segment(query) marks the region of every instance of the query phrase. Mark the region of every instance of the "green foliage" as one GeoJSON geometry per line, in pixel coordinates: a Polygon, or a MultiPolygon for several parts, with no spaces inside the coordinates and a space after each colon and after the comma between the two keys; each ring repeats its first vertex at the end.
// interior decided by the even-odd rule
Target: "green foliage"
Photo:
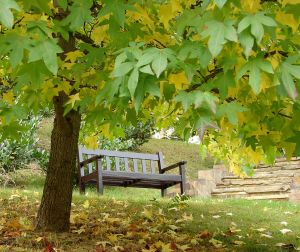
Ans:
{"type": "Polygon", "coordinates": [[[20,123],[26,130],[22,132],[19,132],[17,139],[2,139],[0,146],[0,168],[6,172],[14,171],[20,169],[24,168],[29,162],[34,161],[38,162],[42,168],[46,167],[48,160],[48,153],[44,150],[37,147],[38,140],[36,136],[36,131],[38,127],[40,121],[40,117],[30,117],[29,119],[20,121],[20,123]]]}
{"type": "Polygon", "coordinates": [[[104,138],[124,136],[125,127],[136,122],[138,118],[144,121],[154,116],[158,127],[166,128],[175,122],[177,131],[185,138],[197,131],[203,132],[210,128],[215,136],[231,134],[233,125],[242,145],[249,145],[254,150],[261,149],[270,160],[275,152],[284,149],[288,158],[298,153],[294,132],[300,131],[299,74],[299,16],[300,2],[294,0],[270,1],[248,0],[243,1],[229,0],[200,1],[192,0],[143,1],[97,0],[51,1],[2,0],[0,14],[1,35],[0,40],[0,73],[1,95],[0,108],[1,134],[6,136],[15,134],[21,127],[16,123],[32,111],[49,106],[57,95],[64,94],[67,99],[65,103],[65,114],[72,110],[78,110],[82,116],[84,125],[90,125],[89,135],[93,135],[99,127],[104,138]]]}

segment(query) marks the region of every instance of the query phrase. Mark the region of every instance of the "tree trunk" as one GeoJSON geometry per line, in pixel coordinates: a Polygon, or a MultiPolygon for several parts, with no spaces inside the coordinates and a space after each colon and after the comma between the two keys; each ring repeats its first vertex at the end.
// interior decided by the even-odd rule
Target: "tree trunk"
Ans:
{"type": "Polygon", "coordinates": [[[52,101],[54,102],[55,114],[54,126],[51,137],[51,147],[49,163],[41,204],[38,212],[36,229],[39,230],[61,232],[68,231],[70,223],[69,224],[72,196],[72,183],[74,172],[76,165],[76,161],[78,146],[78,140],[81,120],[80,113],[72,109],[67,115],[63,116],[64,110],[64,105],[68,98],[68,96],[62,92],[52,101]]]}

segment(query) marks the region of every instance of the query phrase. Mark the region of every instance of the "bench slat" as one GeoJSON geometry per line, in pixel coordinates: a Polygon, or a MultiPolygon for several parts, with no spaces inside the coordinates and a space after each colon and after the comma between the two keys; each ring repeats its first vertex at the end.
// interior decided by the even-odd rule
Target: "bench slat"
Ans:
{"type": "Polygon", "coordinates": [[[111,164],[110,157],[106,156],[106,168],[109,172],[111,169],[111,164]]]}
{"type": "Polygon", "coordinates": [[[134,171],[135,172],[137,173],[138,171],[138,160],[137,159],[133,159],[134,171]]]}
{"type": "Polygon", "coordinates": [[[126,158],[139,159],[151,160],[158,161],[159,159],[158,155],[156,154],[137,153],[131,152],[114,151],[106,150],[98,150],[100,149],[92,150],[88,149],[82,146],[79,147],[79,152],[86,154],[95,155],[100,155],[114,157],[126,158]]]}
{"type": "Polygon", "coordinates": [[[116,171],[120,171],[120,158],[119,157],[115,157],[115,165],[116,171]]]}
{"type": "Polygon", "coordinates": [[[129,169],[128,158],[124,158],[125,167],[125,171],[128,172],[129,172],[129,169]]]}
{"type": "Polygon", "coordinates": [[[120,172],[112,171],[103,171],[103,178],[105,179],[109,179],[109,178],[113,179],[117,179],[119,178],[120,180],[125,179],[131,180],[132,179],[138,179],[148,181],[162,181],[167,183],[180,182],[181,182],[181,177],[180,175],[166,174],[148,174],[138,173],[124,172],[118,171],[120,172]]]}
{"type": "Polygon", "coordinates": [[[153,160],[150,160],[150,166],[152,175],[153,174],[155,173],[155,165],[153,160]]]}
{"type": "Polygon", "coordinates": [[[142,171],[143,173],[147,173],[146,161],[144,158],[142,161],[142,171]]]}
{"type": "MultiPolygon", "coordinates": [[[[93,163],[89,163],[88,166],[88,172],[89,174],[93,172],[93,163]]],[[[90,158],[94,156],[95,155],[88,155],[88,158],[90,158]]]]}

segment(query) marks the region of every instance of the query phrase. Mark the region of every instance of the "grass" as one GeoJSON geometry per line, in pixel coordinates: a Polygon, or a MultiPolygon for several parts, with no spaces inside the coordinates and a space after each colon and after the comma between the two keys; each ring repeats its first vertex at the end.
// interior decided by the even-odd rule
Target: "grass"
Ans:
{"type": "MultiPolygon", "coordinates": [[[[79,194],[76,187],[73,194],[70,231],[66,233],[51,233],[34,231],[35,220],[40,201],[45,176],[42,172],[31,167],[31,169],[20,170],[11,175],[17,186],[9,188],[0,188],[0,251],[85,251],[108,252],[113,251],[120,252],[135,251],[139,252],[208,251],[293,251],[300,250],[300,204],[292,204],[288,202],[233,200],[224,200],[197,198],[184,201],[179,198],[171,199],[160,199],[160,190],[110,187],[105,187],[104,196],[99,196],[94,189],[89,187],[85,196],[79,194]]],[[[203,163],[198,154],[198,146],[169,140],[152,140],[140,147],[139,151],[152,153],[162,150],[165,156],[166,165],[185,159],[188,160],[188,171],[190,177],[196,176],[198,169],[208,168],[212,163],[203,163]]],[[[50,147],[49,140],[52,124],[52,119],[44,120],[39,131],[40,145],[46,148],[50,147]]]]}
{"type": "MultiPolygon", "coordinates": [[[[187,142],[164,139],[150,139],[148,142],[138,148],[137,152],[148,153],[155,153],[159,151],[163,152],[164,156],[165,165],[173,164],[179,161],[183,160],[187,161],[187,177],[195,180],[198,176],[198,170],[207,169],[211,169],[214,163],[211,158],[202,159],[199,152],[199,145],[186,143],[187,142]]],[[[52,117],[48,118],[45,118],[41,123],[40,127],[37,132],[39,140],[39,146],[44,148],[50,151],[50,142],[53,119],[52,117]]]]}
{"type": "Polygon", "coordinates": [[[0,251],[53,251],[48,248],[54,248],[58,251],[154,251],[170,251],[293,251],[300,246],[300,206],[286,202],[232,200],[194,199],[186,201],[167,199],[153,199],[153,195],[136,195],[132,190],[117,189],[99,197],[94,191],[89,191],[85,197],[75,191],[73,197],[70,232],[58,234],[32,231],[41,195],[41,188],[30,189],[0,188],[0,251]],[[283,234],[279,231],[288,228],[291,232],[283,234]],[[284,250],[284,246],[290,249],[284,250]]]}
{"type": "Polygon", "coordinates": [[[140,147],[137,151],[145,153],[155,153],[159,151],[163,152],[165,161],[165,165],[173,164],[179,161],[183,160],[187,161],[187,177],[194,179],[198,177],[198,171],[205,169],[211,169],[213,165],[213,160],[209,158],[203,160],[201,156],[200,157],[200,152],[199,145],[195,144],[190,144],[182,141],[178,141],[165,139],[150,139],[149,141],[140,147]]]}

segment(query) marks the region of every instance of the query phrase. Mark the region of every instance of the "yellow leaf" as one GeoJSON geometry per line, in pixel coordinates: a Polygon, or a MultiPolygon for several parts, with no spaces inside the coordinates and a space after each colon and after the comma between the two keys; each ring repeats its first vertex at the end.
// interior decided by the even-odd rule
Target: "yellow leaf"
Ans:
{"type": "Polygon", "coordinates": [[[284,6],[288,4],[299,4],[300,2],[300,0],[282,0],[282,5],[284,6]]]}
{"type": "Polygon", "coordinates": [[[170,83],[174,84],[177,90],[178,89],[183,89],[184,85],[190,84],[189,83],[189,82],[185,74],[185,72],[181,72],[174,74],[170,74],[168,78],[170,83]]]}
{"type": "Polygon", "coordinates": [[[241,0],[242,8],[243,9],[252,13],[253,13],[257,12],[260,8],[261,7],[260,2],[260,0],[243,0],[242,2],[241,0]]]}
{"type": "Polygon", "coordinates": [[[150,220],[152,220],[153,216],[153,213],[150,211],[146,209],[145,208],[143,212],[142,212],[145,217],[150,220]]]}
{"type": "Polygon", "coordinates": [[[11,105],[12,105],[14,100],[14,96],[12,92],[10,91],[8,92],[3,94],[3,100],[10,104],[11,105]]]}
{"type": "Polygon", "coordinates": [[[39,237],[34,240],[38,242],[39,242],[43,240],[45,238],[41,237],[39,237]]]}
{"type": "Polygon", "coordinates": [[[72,63],[74,63],[77,59],[78,58],[84,56],[84,53],[78,50],[74,51],[72,51],[66,54],[65,62],[70,61],[72,63]]]}
{"type": "Polygon", "coordinates": [[[96,149],[98,148],[97,137],[95,136],[89,136],[87,137],[86,137],[84,141],[86,146],[91,149],[96,149]]]}
{"type": "Polygon", "coordinates": [[[106,137],[109,138],[112,136],[112,133],[110,129],[110,124],[107,123],[107,124],[102,125],[100,129],[101,129],[101,134],[106,137]]]}
{"type": "Polygon", "coordinates": [[[263,91],[271,87],[272,85],[273,87],[273,82],[269,76],[265,73],[261,73],[261,79],[260,86],[262,91],[263,91]]]}
{"type": "Polygon", "coordinates": [[[107,245],[113,246],[112,245],[110,242],[106,241],[101,241],[96,243],[97,246],[100,245],[105,249],[107,245]]]}
{"type": "Polygon", "coordinates": [[[159,19],[162,24],[163,22],[164,27],[168,30],[170,26],[169,23],[170,20],[174,18],[181,12],[182,12],[182,7],[179,1],[177,0],[172,0],[170,3],[163,5],[162,4],[159,10],[159,19]]]}
{"type": "Polygon", "coordinates": [[[76,101],[80,101],[79,93],[75,93],[77,94],[71,95],[69,97],[69,101],[65,104],[71,104],[73,108],[76,101]]]}
{"type": "Polygon", "coordinates": [[[67,94],[69,94],[72,87],[69,82],[70,81],[64,81],[66,80],[59,82],[58,89],[59,91],[63,91],[67,94]]]}
{"type": "Polygon", "coordinates": [[[108,33],[109,25],[102,25],[98,27],[97,27],[93,30],[92,37],[91,37],[95,42],[97,44],[101,44],[101,42],[105,41],[108,37],[108,33]]]}
{"type": "Polygon", "coordinates": [[[140,5],[136,4],[135,7],[138,10],[136,11],[128,11],[128,15],[135,21],[140,21],[141,23],[142,24],[147,25],[150,29],[150,30],[154,31],[155,29],[155,24],[154,22],[148,14],[146,9],[142,8],[140,5]]]}
{"type": "Polygon", "coordinates": [[[288,14],[281,11],[278,11],[276,15],[276,19],[279,23],[290,26],[292,28],[293,32],[297,32],[299,24],[299,18],[297,21],[292,14],[288,14]]]}
{"type": "Polygon", "coordinates": [[[89,208],[90,204],[88,200],[86,200],[83,205],[83,206],[85,209],[89,208]]]}

